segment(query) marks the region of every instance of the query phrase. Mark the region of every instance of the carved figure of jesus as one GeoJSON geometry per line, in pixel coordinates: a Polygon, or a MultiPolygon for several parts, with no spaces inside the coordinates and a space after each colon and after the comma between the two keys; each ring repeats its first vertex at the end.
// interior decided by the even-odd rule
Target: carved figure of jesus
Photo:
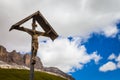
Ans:
{"type": "Polygon", "coordinates": [[[16,26],[11,28],[10,31],[13,29],[14,29],[26,32],[31,35],[32,39],[32,46],[31,44],[32,48],[32,56],[31,54],[32,58],[31,56],[32,60],[31,59],[32,62],[30,63],[35,64],[36,62],[35,56],[36,57],[39,44],[38,43],[38,36],[47,36],[47,34],[43,32],[37,31],[36,28],[37,26],[34,19],[33,18],[32,29],[24,28],[25,27],[20,27],[16,26]]]}

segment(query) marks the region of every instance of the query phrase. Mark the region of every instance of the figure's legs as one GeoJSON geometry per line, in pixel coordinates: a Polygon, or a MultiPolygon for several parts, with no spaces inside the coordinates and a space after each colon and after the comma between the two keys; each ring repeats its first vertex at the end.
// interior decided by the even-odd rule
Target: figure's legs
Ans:
{"type": "Polygon", "coordinates": [[[37,50],[34,49],[32,55],[32,64],[35,64],[36,62],[36,58],[37,50]]]}
{"type": "Polygon", "coordinates": [[[38,48],[38,44],[33,43],[32,46],[32,64],[35,64],[36,62],[36,57],[38,48]]]}

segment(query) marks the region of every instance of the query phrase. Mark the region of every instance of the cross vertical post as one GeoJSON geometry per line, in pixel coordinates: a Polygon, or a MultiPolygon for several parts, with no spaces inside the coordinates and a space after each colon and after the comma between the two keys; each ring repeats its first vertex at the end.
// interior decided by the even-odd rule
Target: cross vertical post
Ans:
{"type": "Polygon", "coordinates": [[[28,80],[34,80],[34,64],[31,64],[31,59],[30,62],[30,79],[28,80]]]}
{"type": "MultiPolygon", "coordinates": [[[[37,50],[36,51],[35,53],[35,49],[38,49],[39,48],[35,47],[35,45],[38,46],[38,43],[37,45],[38,41],[37,40],[37,35],[36,37],[36,41],[35,41],[34,35],[36,34],[32,35],[32,39],[31,48],[31,52],[30,65],[30,79],[28,80],[34,80],[34,66],[36,62],[35,55],[37,52],[37,50]],[[37,41],[37,42],[37,44],[36,42],[37,41]]],[[[32,26],[32,30],[36,30],[35,29],[37,26],[35,22],[35,19],[33,17],[32,26]]]]}

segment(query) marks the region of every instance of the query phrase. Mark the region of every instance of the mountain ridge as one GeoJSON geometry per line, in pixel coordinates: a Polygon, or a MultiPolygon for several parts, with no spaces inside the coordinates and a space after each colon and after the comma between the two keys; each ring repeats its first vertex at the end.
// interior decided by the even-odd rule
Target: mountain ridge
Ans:
{"type": "MultiPolygon", "coordinates": [[[[27,54],[21,54],[20,52],[16,52],[14,49],[12,52],[8,52],[6,48],[1,45],[0,46],[0,68],[13,69],[25,69],[29,70],[30,64],[30,54],[26,53],[27,54]]],[[[65,73],[59,69],[55,67],[44,67],[42,63],[40,58],[38,57],[36,57],[36,59],[35,70],[39,71],[43,71],[56,75],[58,75],[65,78],[69,80],[75,80],[73,77],[65,73]]]]}

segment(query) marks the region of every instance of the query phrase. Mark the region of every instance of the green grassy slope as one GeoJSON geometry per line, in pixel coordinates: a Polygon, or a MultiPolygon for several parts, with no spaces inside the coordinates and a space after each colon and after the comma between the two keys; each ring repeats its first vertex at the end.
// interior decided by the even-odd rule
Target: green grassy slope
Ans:
{"type": "MultiPolygon", "coordinates": [[[[29,80],[29,71],[28,70],[24,70],[10,69],[0,69],[0,80],[29,80]]],[[[57,76],[56,76],[46,73],[42,72],[35,72],[35,80],[68,80],[57,76]]]]}

